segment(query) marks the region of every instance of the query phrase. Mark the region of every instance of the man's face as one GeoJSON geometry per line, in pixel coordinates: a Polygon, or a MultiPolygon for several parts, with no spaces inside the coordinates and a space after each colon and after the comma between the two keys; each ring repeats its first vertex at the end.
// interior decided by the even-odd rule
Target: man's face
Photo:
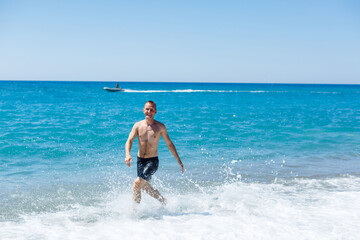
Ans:
{"type": "Polygon", "coordinates": [[[147,119],[150,118],[150,119],[154,118],[154,116],[157,112],[157,111],[154,105],[150,103],[146,103],[144,107],[143,111],[145,115],[145,119],[146,117],[147,119]]]}

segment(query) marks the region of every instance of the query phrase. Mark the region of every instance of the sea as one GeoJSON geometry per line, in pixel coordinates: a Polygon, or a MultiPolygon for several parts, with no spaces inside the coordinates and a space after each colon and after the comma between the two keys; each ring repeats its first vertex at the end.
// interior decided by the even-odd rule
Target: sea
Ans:
{"type": "Polygon", "coordinates": [[[0,239],[142,239],[338,239],[360,239],[360,85],[264,84],[203,83],[119,82],[125,92],[106,92],[103,87],[115,87],[116,82],[4,81],[0,81],[0,239]],[[150,182],[169,201],[165,207],[144,192],[139,206],[134,205],[132,198],[132,185],[136,176],[136,157],[139,143],[135,140],[131,151],[134,161],[129,169],[125,164],[125,144],[134,123],[144,119],[143,106],[150,99],[157,104],[156,120],[164,123],[185,167],[184,175],[162,138],[159,144],[159,168],[150,182]]]}

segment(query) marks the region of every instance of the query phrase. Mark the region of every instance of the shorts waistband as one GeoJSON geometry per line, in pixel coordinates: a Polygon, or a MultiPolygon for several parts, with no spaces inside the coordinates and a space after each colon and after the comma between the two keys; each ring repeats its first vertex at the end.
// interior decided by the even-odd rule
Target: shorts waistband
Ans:
{"type": "Polygon", "coordinates": [[[137,159],[141,161],[145,161],[158,160],[158,156],[149,158],[142,158],[138,156],[137,155],[137,159]]]}

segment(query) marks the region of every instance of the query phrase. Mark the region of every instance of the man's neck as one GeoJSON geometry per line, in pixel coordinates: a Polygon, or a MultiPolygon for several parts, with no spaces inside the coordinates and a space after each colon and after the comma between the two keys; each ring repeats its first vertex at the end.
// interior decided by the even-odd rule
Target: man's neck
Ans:
{"type": "Polygon", "coordinates": [[[155,120],[153,118],[151,119],[145,119],[145,120],[147,124],[147,125],[151,125],[154,124],[155,120]]]}

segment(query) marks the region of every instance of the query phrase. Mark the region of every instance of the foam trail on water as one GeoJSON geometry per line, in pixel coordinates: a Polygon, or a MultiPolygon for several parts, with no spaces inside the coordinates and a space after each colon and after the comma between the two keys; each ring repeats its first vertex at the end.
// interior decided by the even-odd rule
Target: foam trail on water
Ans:
{"type": "Polygon", "coordinates": [[[247,91],[229,90],[202,90],[188,89],[170,90],[139,90],[125,89],[124,88],[125,92],[138,93],[171,93],[169,92],[178,93],[193,93],[202,92],[202,93],[206,92],[223,93],[262,93],[271,92],[269,91],[261,91],[263,90],[255,91],[247,91]]]}

